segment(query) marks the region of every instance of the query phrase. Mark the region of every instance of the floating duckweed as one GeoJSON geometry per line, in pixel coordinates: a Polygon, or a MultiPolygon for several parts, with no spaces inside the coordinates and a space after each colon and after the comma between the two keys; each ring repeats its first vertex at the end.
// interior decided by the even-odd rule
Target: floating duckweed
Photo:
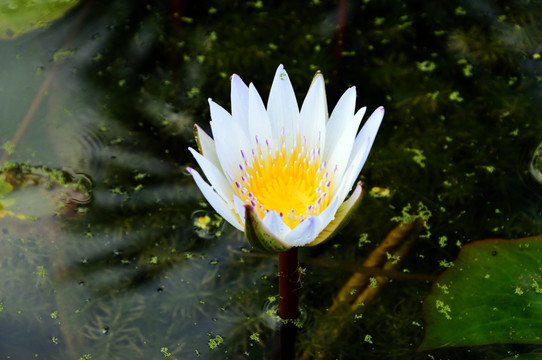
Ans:
{"type": "Polygon", "coordinates": [[[460,92],[458,91],[454,91],[450,93],[449,98],[451,101],[462,102],[463,100],[464,99],[460,96],[460,92]]]}
{"type": "Polygon", "coordinates": [[[378,282],[376,278],[374,277],[370,277],[369,279],[370,285],[371,287],[376,288],[377,288],[378,284],[378,282]]]}
{"type": "Polygon", "coordinates": [[[210,338],[208,344],[209,348],[211,349],[215,349],[219,346],[224,342],[224,340],[220,335],[216,335],[214,338],[210,338]]]}
{"type": "Polygon", "coordinates": [[[57,319],[58,317],[58,311],[56,310],[54,311],[50,314],[51,319],[52,318],[53,319],[57,319]]]}
{"type": "Polygon", "coordinates": [[[372,337],[370,334],[366,334],[364,338],[364,341],[368,343],[373,344],[372,337]]]}
{"type": "Polygon", "coordinates": [[[456,62],[460,65],[464,65],[462,69],[463,73],[465,77],[470,77],[473,75],[472,72],[472,68],[473,68],[472,64],[469,64],[466,59],[461,59],[456,62]]]}
{"type": "Polygon", "coordinates": [[[361,248],[364,244],[368,244],[372,242],[368,239],[368,234],[366,233],[364,233],[360,235],[358,242],[358,247],[361,248]]]}
{"type": "Polygon", "coordinates": [[[391,193],[390,189],[386,188],[378,187],[372,187],[369,194],[374,197],[377,198],[385,197],[389,197],[391,193]]]}
{"type": "Polygon", "coordinates": [[[54,336],[51,338],[51,340],[56,346],[58,343],[58,338],[54,336]]]}
{"type": "Polygon", "coordinates": [[[441,92],[437,90],[437,91],[430,93],[432,92],[430,92],[425,95],[433,101],[437,101],[436,100],[440,93],[441,92]]]}
{"type": "Polygon", "coordinates": [[[447,244],[447,237],[445,236],[440,236],[439,239],[439,243],[440,247],[445,247],[447,244]]]}
{"type": "Polygon", "coordinates": [[[200,89],[196,87],[192,87],[187,93],[187,96],[192,99],[199,95],[200,93],[200,89]]]}
{"type": "Polygon", "coordinates": [[[82,355],[79,359],[80,360],[90,360],[91,358],[91,354],[86,354],[82,355]]]}
{"type": "Polygon", "coordinates": [[[452,318],[450,314],[451,310],[450,306],[449,305],[445,305],[443,301],[441,300],[436,300],[436,307],[438,312],[444,315],[446,319],[451,320],[452,318]]]}
{"type": "Polygon", "coordinates": [[[252,333],[250,336],[250,338],[251,340],[259,343],[261,341],[258,333],[252,333]]]}
{"type": "Polygon", "coordinates": [[[393,261],[390,263],[394,264],[398,263],[400,260],[400,256],[391,254],[392,253],[386,252],[387,259],[393,261]]]}
{"type": "Polygon", "coordinates": [[[377,26],[381,26],[379,25],[385,24],[383,23],[387,20],[383,17],[376,17],[374,21],[374,25],[377,26]]]}
{"type": "Polygon", "coordinates": [[[532,288],[538,294],[542,294],[542,288],[538,282],[534,279],[532,279],[531,289],[532,288]]]}
{"type": "Polygon", "coordinates": [[[73,50],[63,50],[61,51],[56,51],[53,55],[53,61],[56,63],[60,62],[69,57],[71,57],[75,55],[77,53],[73,50]]]}
{"type": "Polygon", "coordinates": [[[224,226],[224,220],[219,216],[215,213],[203,210],[201,210],[193,213],[192,215],[194,230],[198,236],[202,238],[209,239],[220,236],[222,229],[224,226]]]}
{"type": "Polygon", "coordinates": [[[520,296],[524,294],[524,292],[520,287],[516,287],[514,290],[514,294],[519,295],[520,295],[520,296]]]}
{"type": "Polygon", "coordinates": [[[455,9],[455,14],[459,16],[463,16],[467,14],[467,12],[463,7],[459,6],[456,8],[455,9]]]}
{"type": "Polygon", "coordinates": [[[442,284],[437,282],[436,284],[439,289],[445,294],[449,294],[450,290],[449,291],[449,286],[446,284],[442,284]]]}
{"type": "Polygon", "coordinates": [[[453,261],[448,261],[444,259],[440,260],[438,261],[440,262],[438,262],[440,266],[447,268],[453,267],[454,265],[453,261]]]}
{"type": "Polygon", "coordinates": [[[6,141],[2,146],[3,149],[10,155],[14,153],[15,149],[15,144],[9,141],[6,141]]]}
{"type": "Polygon", "coordinates": [[[165,357],[169,357],[172,355],[170,354],[172,353],[168,352],[168,348],[166,347],[161,347],[160,351],[164,356],[165,357]]]}
{"type": "Polygon", "coordinates": [[[36,274],[40,277],[44,277],[43,278],[47,276],[46,271],[45,273],[44,265],[39,265],[38,267],[37,265],[37,270],[36,274]]]}
{"type": "Polygon", "coordinates": [[[412,158],[420,167],[425,168],[425,162],[426,158],[422,150],[413,148],[407,148],[404,150],[415,153],[414,154],[414,156],[412,158]]]}
{"type": "Polygon", "coordinates": [[[427,60],[421,62],[417,62],[417,69],[423,72],[431,72],[436,69],[436,65],[433,61],[427,60]]]}

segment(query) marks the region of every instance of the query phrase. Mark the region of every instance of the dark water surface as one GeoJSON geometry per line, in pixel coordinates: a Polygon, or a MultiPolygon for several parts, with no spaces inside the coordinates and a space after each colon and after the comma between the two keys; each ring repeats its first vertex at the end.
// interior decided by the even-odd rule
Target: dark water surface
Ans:
{"type": "Polygon", "coordinates": [[[301,2],[263,1],[107,1],[84,1],[44,28],[0,41],[0,156],[7,173],[24,183],[0,199],[0,359],[270,359],[275,341],[273,323],[265,314],[277,296],[277,257],[252,250],[241,233],[219,218],[205,201],[184,167],[196,165],[186,147],[195,145],[192,129],[195,123],[209,130],[208,97],[229,109],[229,76],[234,73],[255,84],[265,100],[277,65],[284,64],[301,103],[316,70],[324,72],[330,109],[349,86],[357,86],[359,107],[386,107],[384,121],[362,174],[366,193],[361,207],[339,236],[317,247],[300,249],[301,264],[305,271],[300,299],[307,319],[297,335],[297,358],[348,359],[500,359],[537,348],[529,345],[491,345],[416,352],[424,336],[423,301],[431,290],[432,280],[450,266],[463,245],[478,239],[530,237],[542,233],[540,155],[539,145],[542,140],[542,4],[538,1],[305,1],[301,2]],[[424,217],[426,225],[392,270],[366,270],[359,268],[397,223],[404,212],[424,217]],[[387,275],[392,281],[381,285],[355,311],[331,308],[342,287],[356,271],[372,276],[387,275]]]}

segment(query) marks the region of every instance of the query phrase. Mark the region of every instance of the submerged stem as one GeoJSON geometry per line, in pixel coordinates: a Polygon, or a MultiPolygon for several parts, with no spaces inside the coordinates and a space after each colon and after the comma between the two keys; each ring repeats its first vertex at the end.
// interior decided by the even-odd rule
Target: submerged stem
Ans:
{"type": "Polygon", "coordinates": [[[299,291],[301,287],[300,280],[300,274],[298,268],[298,250],[296,246],[286,251],[279,253],[279,306],[278,313],[281,318],[285,320],[291,319],[295,319],[299,317],[299,291]]]}

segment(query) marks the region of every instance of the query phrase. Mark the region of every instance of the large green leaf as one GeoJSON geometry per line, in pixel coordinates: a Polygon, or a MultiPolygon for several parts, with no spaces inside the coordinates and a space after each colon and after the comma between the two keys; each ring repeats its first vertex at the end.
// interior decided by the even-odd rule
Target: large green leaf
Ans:
{"type": "Polygon", "coordinates": [[[0,39],[12,39],[18,36],[38,28],[44,27],[50,22],[62,16],[75,5],[79,3],[79,0],[6,0],[0,2],[0,39]]]}
{"type": "Polygon", "coordinates": [[[542,360],[542,354],[538,353],[529,353],[527,354],[520,354],[513,356],[509,357],[503,360],[542,360]]]}
{"type": "Polygon", "coordinates": [[[465,246],[461,251],[453,267],[444,272],[435,283],[431,293],[424,302],[424,312],[426,319],[426,334],[419,350],[450,346],[469,346],[496,343],[525,343],[542,344],[542,236],[514,240],[483,240],[465,246]]]}

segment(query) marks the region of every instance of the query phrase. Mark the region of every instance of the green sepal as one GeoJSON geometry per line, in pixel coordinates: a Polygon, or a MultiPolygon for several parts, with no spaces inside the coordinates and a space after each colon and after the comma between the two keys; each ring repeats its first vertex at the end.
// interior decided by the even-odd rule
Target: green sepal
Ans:
{"type": "Polygon", "coordinates": [[[260,250],[271,253],[277,253],[285,251],[291,248],[281,242],[272,234],[268,230],[264,225],[256,213],[251,205],[245,205],[245,236],[250,245],[254,248],[260,250]]]}
{"type": "Polygon", "coordinates": [[[362,187],[362,183],[360,180],[348,200],[344,201],[337,210],[334,220],[331,221],[313,241],[305,246],[314,246],[332,238],[334,236],[340,231],[353,215],[361,203],[363,195],[362,187]]]}

